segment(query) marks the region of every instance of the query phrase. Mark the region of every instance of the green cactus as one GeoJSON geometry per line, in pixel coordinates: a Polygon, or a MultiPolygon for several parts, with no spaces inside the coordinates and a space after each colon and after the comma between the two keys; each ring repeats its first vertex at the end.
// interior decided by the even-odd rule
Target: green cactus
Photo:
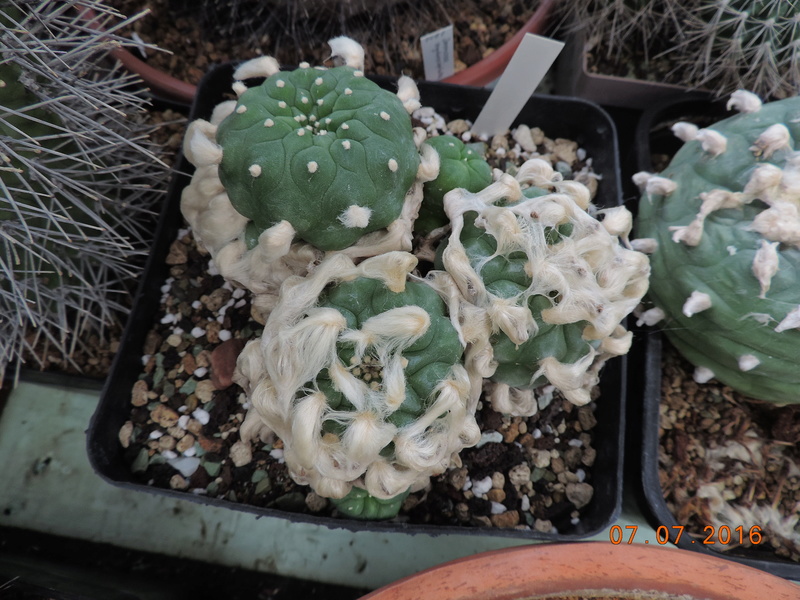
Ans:
{"type": "Polygon", "coordinates": [[[299,238],[323,250],[340,250],[353,244],[366,233],[384,228],[400,216],[406,196],[415,180],[420,161],[413,135],[410,118],[398,97],[365,78],[362,72],[347,65],[326,70],[307,67],[272,75],[264,83],[241,94],[236,109],[218,126],[217,141],[224,153],[218,173],[234,207],[251,221],[247,238],[255,241],[261,232],[282,221],[289,221],[299,238]]]}
{"type": "MultiPolygon", "coordinates": [[[[151,129],[137,118],[146,103],[132,85],[135,81],[107,64],[109,52],[121,43],[113,34],[101,34],[85,27],[80,9],[65,12],[62,2],[46,1],[19,10],[13,2],[0,8],[0,41],[4,49],[0,61],[0,242],[0,381],[8,363],[36,362],[43,368],[50,366],[49,355],[59,355],[60,368],[80,368],[71,357],[78,348],[91,359],[100,349],[85,342],[90,332],[106,340],[110,324],[118,324],[129,307],[130,284],[139,275],[150,242],[158,188],[163,192],[167,169],[144,140],[151,129]]],[[[99,26],[120,25],[117,12],[97,5],[94,16],[99,26]]]]}
{"type": "Polygon", "coordinates": [[[798,212],[800,157],[795,151],[800,138],[800,97],[762,105],[753,95],[738,93],[731,102],[749,111],[726,119],[705,130],[691,131],[687,141],[661,176],[649,178],[638,210],[637,237],[651,239],[653,278],[649,295],[658,313],[666,316],[664,331],[674,346],[698,368],[696,379],[703,381],[713,377],[752,398],[782,403],[797,403],[800,378],[796,363],[800,346],[800,294],[797,277],[800,270],[800,218],[798,212]]]}
{"type": "Polygon", "coordinates": [[[478,194],[452,192],[445,205],[453,223],[453,231],[442,254],[442,263],[468,301],[484,309],[490,328],[485,348],[495,367],[489,378],[499,385],[491,397],[496,410],[531,415],[537,408],[530,389],[547,382],[554,383],[571,402],[585,405],[597,380],[597,371],[608,357],[626,353],[631,339],[620,323],[637,304],[647,288],[648,265],[645,255],[619,246],[618,238],[587,213],[589,196],[587,188],[576,182],[561,182],[546,162],[536,159],[522,166],[521,175],[537,164],[536,185],[522,190],[517,180],[507,175],[478,194]],[[548,186],[550,190],[538,189],[538,185],[548,186]]]}
{"type": "Polygon", "coordinates": [[[425,235],[436,229],[450,223],[444,210],[443,198],[446,193],[456,188],[464,188],[471,192],[478,192],[492,182],[492,169],[483,157],[483,153],[478,151],[475,145],[466,145],[459,139],[451,135],[443,135],[430,138],[426,143],[435,149],[440,158],[440,169],[437,178],[424,184],[423,190],[424,194],[418,217],[414,224],[414,234],[425,235]]]}
{"type": "Polygon", "coordinates": [[[745,88],[763,97],[782,98],[800,93],[800,4],[783,0],[707,0],[685,10],[685,18],[680,20],[682,34],[686,40],[682,47],[680,68],[694,85],[705,87],[711,85],[722,95],[736,89],[745,88]]]}
{"type": "Polygon", "coordinates": [[[296,482],[309,484],[319,495],[336,499],[349,516],[384,518],[400,506],[402,499],[386,502],[427,481],[428,476],[445,471],[453,453],[477,441],[480,434],[472,412],[477,402],[476,388],[462,363],[463,346],[438,293],[423,281],[405,281],[417,261],[410,253],[391,252],[365,260],[357,266],[341,253],[324,260],[309,276],[284,282],[280,300],[267,321],[262,342],[250,342],[238,360],[246,388],[251,388],[253,408],[241,433],[251,439],[264,426],[284,440],[284,457],[296,482]]]}

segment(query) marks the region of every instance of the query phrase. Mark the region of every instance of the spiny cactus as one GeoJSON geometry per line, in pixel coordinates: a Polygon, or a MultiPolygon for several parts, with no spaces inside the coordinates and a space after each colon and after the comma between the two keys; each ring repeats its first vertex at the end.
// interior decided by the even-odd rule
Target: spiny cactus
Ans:
{"type": "Polygon", "coordinates": [[[409,113],[419,107],[418,92],[410,78],[400,78],[398,95],[385,91],[363,76],[364,50],[352,40],[338,37],[330,42],[334,54],[346,64],[329,69],[302,64],[295,72],[279,72],[276,60],[266,57],[247,62],[236,70],[234,89],[240,98],[219,105],[210,121],[198,120],[191,124],[183,145],[188,159],[198,168],[189,187],[183,191],[182,210],[197,237],[210,251],[222,274],[260,294],[273,294],[288,274],[300,274],[326,252],[342,251],[355,259],[393,250],[411,250],[411,228],[422,198],[422,184],[438,174],[438,154],[426,146],[419,150],[425,131],[412,128],[409,113]],[[248,90],[241,80],[267,75],[263,84],[248,90]]]}
{"type": "Polygon", "coordinates": [[[587,42],[595,48],[604,49],[606,57],[613,60],[623,57],[627,64],[630,56],[642,51],[647,59],[656,59],[655,65],[664,66],[664,80],[674,84],[711,90],[717,97],[723,97],[742,87],[762,96],[778,99],[798,94],[800,89],[800,3],[784,0],[578,0],[561,3],[559,9],[568,28],[585,31],[587,42]]]}
{"type": "Polygon", "coordinates": [[[699,382],[715,378],[750,397],[781,403],[798,403],[800,378],[796,364],[800,347],[800,291],[797,284],[800,271],[800,152],[795,151],[800,138],[800,97],[764,104],[752,93],[736,92],[728,105],[744,112],[700,131],[690,124],[678,124],[675,129],[686,142],[662,175],[639,174],[638,180],[644,187],[637,220],[638,243],[652,250],[653,277],[649,296],[656,307],[642,317],[651,324],[664,316],[664,331],[671,342],[697,369],[695,376],[699,382]]]}
{"type": "Polygon", "coordinates": [[[367,259],[357,266],[342,253],[326,258],[309,276],[289,278],[282,286],[280,299],[267,321],[262,339],[249,342],[238,359],[237,376],[253,403],[240,433],[245,440],[277,434],[284,442],[284,458],[295,481],[309,484],[319,495],[340,500],[341,509],[351,517],[384,517],[399,509],[399,497],[414,486],[424,486],[430,476],[445,471],[454,453],[477,442],[480,434],[474,415],[480,389],[480,378],[471,378],[462,363],[463,347],[443,301],[426,282],[406,280],[418,261],[406,252],[391,252],[367,259]]]}
{"type": "Polygon", "coordinates": [[[705,0],[685,9],[680,28],[685,41],[675,49],[681,56],[679,68],[694,85],[702,87],[710,85],[722,95],[736,89],[745,88],[763,97],[782,98],[800,93],[800,3],[783,0],[705,0]]]}
{"type": "MultiPolygon", "coordinates": [[[[108,29],[123,22],[120,15],[99,3],[45,1],[37,3],[7,1],[0,10],[0,266],[0,381],[8,363],[22,364],[25,355],[43,365],[48,346],[62,354],[67,362],[87,331],[101,332],[129,309],[130,282],[138,276],[149,244],[157,195],[153,190],[165,184],[167,167],[151,151],[145,136],[150,128],[139,121],[145,100],[136,90],[134,78],[118,72],[107,53],[121,42],[112,34],[96,33],[85,24],[92,9],[97,24],[108,29]]],[[[97,349],[87,346],[82,349],[90,355],[97,349]]]]}
{"type": "Polygon", "coordinates": [[[626,240],[633,219],[623,207],[609,209],[602,224],[589,214],[589,190],[575,181],[562,181],[545,160],[534,159],[523,164],[515,178],[507,174],[477,194],[458,189],[445,196],[445,208],[454,228],[442,253],[442,263],[468,303],[481,308],[487,329],[482,338],[473,333],[472,355],[483,355],[481,371],[496,383],[490,397],[497,411],[522,415],[533,415],[537,407],[532,388],[548,382],[554,384],[570,402],[581,405],[589,402],[599,369],[609,357],[627,353],[632,338],[620,322],[634,309],[647,289],[649,269],[646,255],[621,247],[619,238],[626,240]]]}

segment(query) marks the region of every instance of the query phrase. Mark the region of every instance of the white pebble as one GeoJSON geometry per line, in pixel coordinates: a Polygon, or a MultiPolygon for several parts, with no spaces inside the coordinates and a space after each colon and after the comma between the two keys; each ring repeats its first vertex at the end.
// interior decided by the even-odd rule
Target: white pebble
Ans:
{"type": "Polygon", "coordinates": [[[273,450],[269,452],[271,457],[277,460],[282,464],[284,461],[284,451],[281,449],[273,449],[273,450]]]}
{"type": "Polygon", "coordinates": [[[567,444],[573,447],[581,447],[583,444],[581,440],[579,439],[571,439],[567,444]]]}
{"type": "Polygon", "coordinates": [[[234,305],[234,308],[240,308],[246,305],[247,301],[246,299],[240,299],[242,300],[238,300],[234,305]]]}
{"type": "Polygon", "coordinates": [[[190,477],[197,469],[200,465],[200,459],[196,457],[177,457],[167,460],[168,464],[180,472],[185,477],[190,477]]]}
{"type": "Polygon", "coordinates": [[[578,479],[579,482],[584,482],[586,478],[586,472],[581,468],[580,468],[576,470],[575,474],[578,479]]]}
{"type": "Polygon", "coordinates": [[[152,440],[157,439],[163,436],[164,432],[160,430],[155,430],[150,433],[149,438],[150,439],[152,440]]]}
{"type": "Polygon", "coordinates": [[[183,456],[187,457],[191,457],[196,455],[196,448],[193,446],[183,452],[183,456]]]}
{"type": "Polygon", "coordinates": [[[492,488],[492,480],[490,476],[488,476],[483,479],[478,481],[474,481],[472,487],[473,493],[477,496],[482,496],[488,493],[492,488]]]}
{"type": "Polygon", "coordinates": [[[507,508],[501,503],[492,501],[491,504],[491,514],[495,515],[498,514],[502,514],[506,512],[507,508]]]}
{"type": "Polygon", "coordinates": [[[542,436],[542,430],[537,428],[532,431],[531,434],[533,437],[533,439],[537,440],[541,438],[542,436]]]}
{"type": "Polygon", "coordinates": [[[525,495],[523,495],[521,501],[520,507],[523,512],[525,512],[529,511],[531,506],[530,504],[530,500],[529,496],[525,495]]]}
{"type": "Polygon", "coordinates": [[[221,330],[219,333],[219,339],[224,342],[232,338],[232,333],[228,330],[221,330]]]}
{"type": "Polygon", "coordinates": [[[241,288],[235,288],[232,293],[232,297],[236,299],[238,299],[243,298],[246,294],[246,293],[245,289],[241,288]]]}
{"type": "Polygon", "coordinates": [[[177,453],[172,450],[162,450],[161,455],[166,459],[174,459],[178,457],[177,453]]]}
{"type": "Polygon", "coordinates": [[[476,448],[479,448],[490,442],[499,443],[503,442],[503,436],[499,432],[493,431],[483,432],[480,439],[476,445],[476,448]]]}
{"type": "MultiPolygon", "coordinates": [[[[181,416],[180,416],[177,423],[180,428],[186,430],[189,422],[190,420],[190,416],[188,415],[183,415],[181,416]]],[[[182,407],[180,408],[184,408],[186,407],[182,407]]]]}
{"type": "Polygon", "coordinates": [[[206,331],[202,328],[198,327],[194,327],[191,331],[190,334],[195,338],[199,338],[205,335],[206,331]]]}
{"type": "Polygon", "coordinates": [[[191,307],[196,310],[201,308],[202,307],[202,303],[198,300],[196,300],[192,302],[191,307]]]}
{"type": "Polygon", "coordinates": [[[143,366],[146,365],[149,361],[151,357],[151,355],[143,355],[142,358],[142,364],[143,366]]]}
{"type": "Polygon", "coordinates": [[[194,377],[198,378],[202,378],[203,377],[208,373],[208,369],[205,367],[197,367],[194,371],[193,373],[194,377]]]}
{"type": "Polygon", "coordinates": [[[207,425],[210,420],[210,414],[205,410],[201,408],[198,408],[193,411],[192,416],[203,425],[207,425]]]}

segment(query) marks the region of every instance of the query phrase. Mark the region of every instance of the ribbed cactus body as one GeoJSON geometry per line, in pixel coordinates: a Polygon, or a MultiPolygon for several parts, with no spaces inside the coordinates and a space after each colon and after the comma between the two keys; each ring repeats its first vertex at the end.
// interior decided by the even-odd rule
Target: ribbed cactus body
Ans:
{"type": "Polygon", "coordinates": [[[218,174],[234,207],[251,221],[248,238],[254,243],[260,233],[282,221],[288,221],[301,239],[323,250],[337,250],[351,245],[365,234],[386,227],[400,216],[406,196],[416,177],[419,160],[409,116],[398,97],[365,78],[362,72],[348,66],[330,69],[300,68],[290,72],[277,72],[259,86],[247,90],[239,97],[236,108],[219,126],[216,138],[224,153],[218,174]]]}
{"type": "Polygon", "coordinates": [[[589,191],[579,183],[562,181],[549,165],[535,158],[521,166],[518,180],[507,175],[474,195],[458,189],[445,197],[445,206],[454,228],[440,257],[445,269],[452,276],[466,301],[478,308],[488,327],[487,339],[473,342],[474,353],[484,353],[490,366],[485,375],[501,386],[490,394],[496,410],[531,415],[537,408],[531,389],[548,382],[553,384],[574,404],[588,404],[600,368],[607,358],[627,352],[631,338],[620,322],[636,305],[646,290],[649,271],[645,255],[622,247],[617,236],[627,236],[631,217],[625,212],[627,225],[618,232],[616,225],[605,226],[589,214],[589,191]],[[534,182],[532,187],[520,188],[520,182],[534,182]]]}
{"type": "Polygon", "coordinates": [[[684,145],[661,176],[663,186],[650,186],[640,201],[636,236],[657,240],[657,248],[650,258],[653,272],[649,297],[667,315],[663,330],[676,348],[698,368],[698,379],[714,377],[751,397],[779,402],[799,402],[800,374],[797,368],[800,345],[797,314],[800,309],[800,215],[800,159],[795,150],[800,139],[800,97],[764,105],[715,124],[684,145]]]}
{"type": "Polygon", "coordinates": [[[286,281],[280,300],[268,319],[262,340],[248,344],[238,362],[244,385],[250,389],[255,414],[250,413],[242,433],[246,439],[265,426],[283,439],[287,465],[297,482],[308,484],[320,495],[343,501],[350,517],[384,515],[389,505],[399,510],[399,502],[379,502],[382,507],[376,514],[369,496],[385,501],[400,495],[446,469],[453,453],[476,442],[480,434],[474,419],[475,389],[463,364],[463,346],[442,300],[429,284],[405,279],[417,262],[411,254],[392,252],[368,259],[356,266],[344,255],[335,255],[321,263],[309,277],[286,281]]]}
{"type": "Polygon", "coordinates": [[[426,235],[432,231],[449,223],[443,204],[444,195],[455,188],[463,188],[471,192],[478,192],[492,182],[492,171],[482,154],[472,145],[468,145],[453,135],[443,135],[430,138],[426,143],[437,151],[440,159],[440,169],[437,178],[424,184],[423,190],[424,194],[418,217],[414,224],[414,232],[421,235],[426,235]]]}

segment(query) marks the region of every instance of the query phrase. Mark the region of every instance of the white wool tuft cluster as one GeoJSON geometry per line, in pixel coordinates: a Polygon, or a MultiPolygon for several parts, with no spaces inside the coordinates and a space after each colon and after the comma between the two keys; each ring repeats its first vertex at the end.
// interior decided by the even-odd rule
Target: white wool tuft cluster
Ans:
{"type": "MultiPolygon", "coordinates": [[[[473,333],[473,352],[491,364],[492,349],[489,338],[493,332],[502,331],[516,344],[521,344],[537,334],[538,328],[527,306],[529,297],[558,295],[558,302],[541,312],[543,320],[553,325],[587,321],[584,338],[600,341],[599,349],[589,351],[583,359],[571,364],[564,364],[552,358],[543,358],[531,380],[543,376],[559,388],[568,400],[578,405],[588,403],[600,366],[611,356],[627,352],[632,337],[619,324],[638,305],[648,286],[649,262],[645,254],[624,248],[617,236],[627,236],[630,220],[618,209],[609,210],[610,223],[607,228],[587,213],[588,193],[583,185],[562,181],[546,161],[533,158],[520,168],[517,178],[505,175],[477,194],[459,188],[445,195],[444,205],[452,224],[452,233],[443,257],[444,264],[466,301],[483,311],[483,332],[473,333]],[[524,253],[528,259],[528,272],[533,280],[527,290],[512,298],[498,297],[486,288],[480,275],[481,267],[497,256],[507,256],[513,253],[524,253]],[[473,267],[460,239],[465,214],[477,212],[475,223],[493,237],[497,245],[497,251],[473,267]],[[547,245],[545,231],[567,223],[572,224],[572,233],[557,244],[547,245]],[[552,189],[553,193],[530,199],[522,195],[523,184],[552,189]],[[504,199],[508,201],[503,207],[497,204],[504,199]]],[[[516,393],[500,387],[492,395],[498,402],[496,409],[521,414],[533,414],[535,403],[530,395],[516,393]]]]}
{"type": "Polygon", "coordinates": [[[464,367],[454,364],[449,375],[439,383],[424,414],[402,427],[394,426],[388,419],[406,399],[405,358],[401,354],[430,329],[430,315],[419,306],[396,307],[367,319],[358,330],[349,328],[343,316],[335,309],[315,307],[320,293],[330,283],[378,275],[390,289],[401,291],[417,260],[405,252],[391,252],[367,259],[357,266],[343,254],[330,255],[307,277],[289,279],[266,324],[261,341],[248,344],[238,360],[236,381],[248,391],[253,406],[242,429],[243,440],[274,433],[284,441],[284,459],[296,482],[310,485],[322,496],[341,499],[355,485],[365,489],[375,498],[392,498],[414,486],[424,485],[430,476],[445,471],[455,453],[479,440],[480,432],[474,417],[474,389],[479,390],[464,367]],[[346,411],[331,408],[324,393],[307,385],[323,373],[354,408],[346,411]],[[381,369],[381,381],[372,386],[352,372],[369,355],[381,369]],[[354,348],[354,364],[344,365],[336,352],[339,342],[351,343],[354,348]],[[341,435],[321,433],[325,422],[335,422],[345,431],[341,435]],[[393,457],[381,455],[388,444],[394,445],[393,457]]]}

